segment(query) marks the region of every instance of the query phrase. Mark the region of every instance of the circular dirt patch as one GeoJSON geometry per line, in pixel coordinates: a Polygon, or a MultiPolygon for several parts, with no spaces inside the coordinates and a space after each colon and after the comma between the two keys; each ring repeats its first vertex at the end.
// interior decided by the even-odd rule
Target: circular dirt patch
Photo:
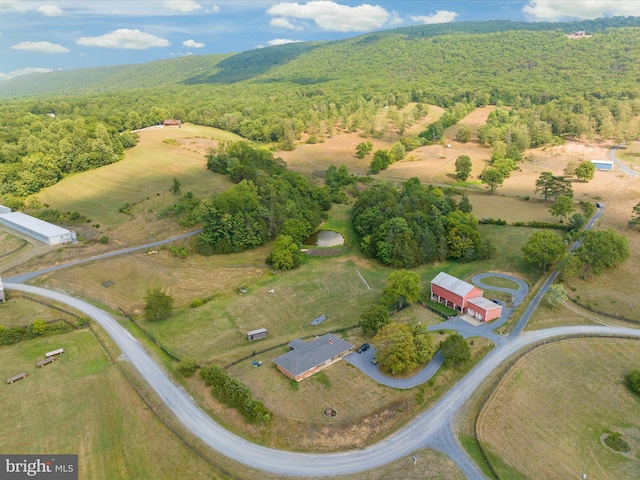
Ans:
{"type": "Polygon", "coordinates": [[[337,417],[338,413],[337,412],[334,408],[328,407],[322,411],[323,416],[324,416],[327,418],[333,418],[337,417]]]}

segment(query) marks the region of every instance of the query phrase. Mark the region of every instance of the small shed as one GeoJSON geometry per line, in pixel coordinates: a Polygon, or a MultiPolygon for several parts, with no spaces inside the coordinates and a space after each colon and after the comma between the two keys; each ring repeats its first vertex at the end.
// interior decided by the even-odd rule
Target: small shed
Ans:
{"type": "Polygon", "coordinates": [[[613,161],[605,160],[593,160],[590,162],[594,165],[597,170],[604,171],[612,171],[614,167],[614,163],[613,161]]]}
{"type": "Polygon", "coordinates": [[[17,380],[25,378],[27,376],[26,372],[23,372],[7,379],[6,382],[7,384],[11,384],[15,382],[17,380]]]}
{"type": "Polygon", "coordinates": [[[311,320],[311,325],[316,326],[318,325],[327,319],[326,315],[322,315],[318,317],[316,317],[312,322],[311,320]]]}
{"type": "Polygon", "coordinates": [[[176,126],[180,127],[182,123],[182,121],[178,119],[165,119],[163,123],[164,126],[176,126]]]}
{"type": "Polygon", "coordinates": [[[259,329],[253,330],[247,332],[247,336],[249,341],[252,341],[264,338],[268,337],[267,336],[267,329],[265,328],[261,328],[259,329]]]}

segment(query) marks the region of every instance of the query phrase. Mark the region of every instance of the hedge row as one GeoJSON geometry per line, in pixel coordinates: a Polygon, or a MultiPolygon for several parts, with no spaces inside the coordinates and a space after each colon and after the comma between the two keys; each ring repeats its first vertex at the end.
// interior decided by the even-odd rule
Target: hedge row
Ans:
{"type": "Polygon", "coordinates": [[[235,408],[239,411],[245,420],[255,424],[266,423],[270,420],[271,414],[261,402],[253,398],[250,389],[243,383],[229,375],[222,367],[215,365],[211,365],[200,368],[200,375],[208,386],[212,386],[211,391],[212,395],[225,404],[235,408]]]}

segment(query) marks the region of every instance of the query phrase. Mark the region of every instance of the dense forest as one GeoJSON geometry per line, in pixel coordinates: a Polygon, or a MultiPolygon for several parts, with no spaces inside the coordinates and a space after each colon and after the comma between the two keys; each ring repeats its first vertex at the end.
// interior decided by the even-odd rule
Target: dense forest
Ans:
{"type": "MultiPolygon", "coordinates": [[[[233,55],[174,59],[142,65],[34,75],[0,83],[0,95],[9,96],[17,83],[35,93],[46,91],[45,86],[67,85],[67,94],[8,99],[0,107],[0,193],[4,202],[18,206],[22,199],[72,173],[117,161],[125,148],[135,145],[135,135],[129,132],[170,118],[225,129],[254,142],[277,144],[278,148],[292,148],[305,132],[313,143],[343,131],[358,131],[375,136],[375,116],[382,106],[394,111],[414,102],[418,107],[436,103],[455,114],[456,109],[492,104],[513,106],[511,112],[495,118],[480,132],[482,140],[499,152],[507,145],[506,157],[517,152],[510,145],[512,139],[519,150],[572,136],[589,135],[625,141],[639,137],[640,79],[640,18],[630,17],[571,23],[463,22],[453,24],[409,27],[332,42],[282,45],[233,55]],[[575,40],[567,38],[565,33],[584,28],[594,37],[575,40]]],[[[405,147],[422,145],[444,126],[436,125],[419,140],[404,141],[405,147]]],[[[399,131],[412,119],[399,114],[394,122],[399,131]]]]}
{"type": "Polygon", "coordinates": [[[207,201],[202,219],[204,229],[195,245],[199,253],[205,254],[238,252],[261,245],[281,234],[289,235],[299,243],[314,231],[320,222],[324,212],[331,207],[330,191],[323,187],[313,186],[306,177],[289,170],[281,159],[276,159],[269,150],[253,147],[247,142],[237,142],[229,145],[224,144],[219,148],[210,152],[207,157],[207,167],[214,172],[225,174],[235,183],[233,187],[207,201]]]}
{"type": "Polygon", "coordinates": [[[490,258],[496,249],[487,241],[482,241],[478,228],[477,219],[472,215],[469,203],[462,201],[458,203],[451,195],[447,195],[439,188],[423,186],[416,177],[402,183],[400,190],[388,183],[378,183],[361,193],[354,206],[353,222],[354,227],[360,238],[360,248],[365,254],[378,259],[383,263],[395,267],[413,267],[424,263],[450,258],[462,261],[471,261],[481,258],[490,258]]]}

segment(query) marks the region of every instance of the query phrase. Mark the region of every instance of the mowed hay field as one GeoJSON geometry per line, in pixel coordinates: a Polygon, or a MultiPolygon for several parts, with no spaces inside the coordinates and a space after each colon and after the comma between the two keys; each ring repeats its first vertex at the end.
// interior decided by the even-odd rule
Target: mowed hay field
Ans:
{"type": "Polygon", "coordinates": [[[63,212],[77,211],[105,228],[125,223],[129,217],[118,210],[126,203],[133,205],[161,194],[167,194],[174,177],[180,181],[183,192],[191,191],[198,195],[229,187],[226,179],[218,178],[206,169],[206,160],[204,156],[207,147],[215,146],[219,140],[242,140],[238,136],[214,128],[186,124],[179,128],[149,128],[139,132],[140,141],[134,148],[127,150],[123,160],[97,169],[69,176],[57,184],[42,191],[36,196],[40,202],[63,212]]]}
{"type": "Polygon", "coordinates": [[[545,480],[579,478],[585,467],[588,478],[607,479],[614,480],[640,478],[640,396],[631,392],[625,384],[625,375],[640,365],[640,349],[637,341],[616,339],[573,339],[541,347],[526,355],[508,372],[480,414],[477,424],[479,439],[492,460],[492,465],[501,478],[524,478],[545,480]],[[600,441],[603,434],[618,431],[634,450],[625,456],[609,449],[600,441]]]}
{"type": "Polygon", "coordinates": [[[79,479],[110,479],[220,478],[215,468],[208,464],[190,450],[155,417],[139,398],[120,372],[108,359],[92,334],[86,330],[28,341],[14,345],[0,347],[0,368],[2,408],[0,412],[0,449],[3,453],[28,454],[55,453],[79,455],[79,479]],[[41,368],[36,366],[37,360],[44,358],[45,352],[62,347],[66,351],[54,362],[41,368]],[[20,372],[28,372],[27,377],[12,384],[6,384],[3,380],[20,372]]]}

